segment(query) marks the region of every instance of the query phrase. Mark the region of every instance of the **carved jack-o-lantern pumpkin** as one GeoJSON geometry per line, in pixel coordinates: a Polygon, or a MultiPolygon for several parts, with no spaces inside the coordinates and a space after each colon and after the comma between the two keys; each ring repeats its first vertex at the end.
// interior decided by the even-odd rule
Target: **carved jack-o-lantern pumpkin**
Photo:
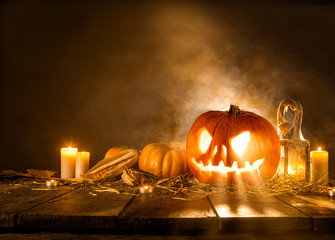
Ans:
{"type": "Polygon", "coordinates": [[[276,173],[280,159],[280,144],[279,137],[276,131],[269,121],[262,117],[252,112],[242,111],[236,106],[230,106],[230,111],[211,111],[204,113],[197,118],[190,130],[187,138],[186,153],[190,169],[193,174],[200,182],[209,183],[237,183],[241,181],[251,184],[259,183],[262,178],[267,178],[271,177],[276,173]]]}

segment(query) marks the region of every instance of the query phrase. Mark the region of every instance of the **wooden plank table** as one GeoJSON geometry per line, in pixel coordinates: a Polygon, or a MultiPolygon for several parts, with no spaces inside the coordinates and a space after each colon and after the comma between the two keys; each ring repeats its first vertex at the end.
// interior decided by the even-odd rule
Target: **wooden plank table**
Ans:
{"type": "Polygon", "coordinates": [[[220,194],[211,195],[209,198],[220,220],[220,229],[225,230],[278,230],[282,229],[289,230],[305,230],[311,228],[312,220],[309,216],[298,210],[273,197],[267,196],[256,196],[246,195],[242,193],[236,193],[232,194],[228,194],[224,195],[220,194]]]}
{"type": "Polygon", "coordinates": [[[143,195],[135,198],[129,206],[120,215],[120,227],[127,228],[130,226],[135,230],[154,232],[177,232],[185,230],[196,231],[211,231],[217,229],[217,222],[215,214],[206,198],[193,201],[185,201],[168,198],[149,196],[151,195],[143,195]]]}
{"type": "Polygon", "coordinates": [[[73,191],[73,187],[67,186],[60,186],[56,188],[50,189],[46,188],[45,182],[41,181],[37,182],[32,180],[28,180],[23,183],[19,181],[11,183],[0,183],[0,227],[12,227],[16,226],[17,220],[18,215],[23,212],[34,207],[49,201],[67,193],[73,191]]]}
{"type": "Polygon", "coordinates": [[[324,195],[318,194],[311,195],[291,196],[278,196],[277,198],[309,216],[312,220],[312,226],[315,231],[331,230],[335,230],[335,198],[333,199],[324,195]]]}
{"type": "Polygon", "coordinates": [[[289,195],[275,196],[277,197],[250,195],[240,191],[229,194],[212,194],[206,197],[191,201],[178,200],[165,196],[145,195],[145,196],[121,194],[113,192],[95,192],[80,185],[75,186],[61,186],[51,190],[46,190],[43,184],[32,181],[27,184],[13,183],[0,183],[0,229],[8,231],[27,231],[40,229],[44,231],[101,230],[107,230],[113,232],[150,234],[190,232],[216,232],[265,230],[274,231],[335,231],[335,199],[328,197],[324,194],[304,195],[293,196],[289,195]]]}
{"type": "Polygon", "coordinates": [[[107,192],[95,193],[78,189],[58,198],[35,207],[19,214],[17,226],[23,228],[49,228],[86,229],[113,228],[117,227],[117,217],[130,200],[131,200],[132,196],[107,192]]]}

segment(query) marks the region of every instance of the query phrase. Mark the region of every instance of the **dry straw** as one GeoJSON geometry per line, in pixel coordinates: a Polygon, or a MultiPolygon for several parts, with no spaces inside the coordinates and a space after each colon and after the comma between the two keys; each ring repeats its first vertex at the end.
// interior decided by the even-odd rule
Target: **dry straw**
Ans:
{"type": "Polygon", "coordinates": [[[277,175],[270,179],[265,179],[262,184],[253,186],[243,183],[235,185],[213,185],[201,183],[193,177],[191,173],[179,176],[166,178],[159,178],[153,175],[132,169],[128,169],[123,174],[122,179],[120,180],[109,182],[90,182],[87,184],[90,190],[97,192],[108,191],[123,194],[134,195],[138,195],[138,187],[144,185],[150,185],[156,187],[153,195],[157,196],[189,201],[203,198],[211,194],[232,194],[243,191],[247,194],[266,195],[272,196],[286,194],[300,195],[312,193],[323,193],[327,191],[327,187],[324,181],[328,176],[325,176],[316,182],[308,182],[289,175],[277,175]]]}

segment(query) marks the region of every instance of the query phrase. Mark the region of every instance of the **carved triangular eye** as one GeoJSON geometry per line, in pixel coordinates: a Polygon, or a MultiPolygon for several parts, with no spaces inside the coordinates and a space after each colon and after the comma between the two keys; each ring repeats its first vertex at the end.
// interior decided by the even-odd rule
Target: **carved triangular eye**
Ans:
{"type": "Polygon", "coordinates": [[[250,132],[246,131],[238,135],[231,140],[231,145],[234,151],[240,156],[242,156],[250,140],[250,132]]]}
{"type": "Polygon", "coordinates": [[[200,150],[202,153],[206,153],[211,143],[212,139],[212,137],[205,128],[203,128],[200,133],[199,138],[199,146],[200,150]]]}

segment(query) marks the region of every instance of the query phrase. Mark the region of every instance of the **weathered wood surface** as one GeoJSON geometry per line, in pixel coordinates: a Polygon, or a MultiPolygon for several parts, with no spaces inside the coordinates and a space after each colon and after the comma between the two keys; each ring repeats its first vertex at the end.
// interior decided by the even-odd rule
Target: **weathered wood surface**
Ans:
{"type": "Polygon", "coordinates": [[[136,197],[132,202],[120,215],[120,227],[126,227],[130,225],[135,229],[150,230],[160,229],[164,231],[193,230],[210,230],[217,229],[217,222],[215,214],[206,198],[193,201],[186,201],[169,198],[158,197],[147,195],[136,197]]]}
{"type": "Polygon", "coordinates": [[[311,218],[305,214],[273,197],[248,195],[241,193],[237,193],[233,194],[215,194],[208,196],[220,219],[220,230],[248,230],[275,229],[296,230],[311,229],[311,218]]]}
{"type": "Polygon", "coordinates": [[[178,233],[183,230],[192,232],[199,231],[206,232],[233,230],[265,230],[274,231],[282,230],[293,231],[299,230],[330,231],[335,231],[335,199],[322,194],[290,196],[289,195],[272,197],[268,196],[261,196],[247,194],[240,191],[236,193],[214,194],[204,198],[192,201],[177,200],[166,196],[149,195],[139,196],[128,195],[111,192],[96,192],[89,188],[85,189],[80,184],[76,187],[62,186],[52,190],[47,190],[43,184],[37,184],[32,181],[28,184],[0,184],[0,228],[12,229],[43,229],[47,230],[58,229],[105,229],[115,232],[120,231],[132,233],[178,233]]]}
{"type": "Polygon", "coordinates": [[[54,201],[50,201],[21,213],[18,218],[18,227],[27,228],[70,228],[93,229],[117,228],[117,223],[116,218],[132,198],[130,195],[125,195],[109,192],[101,192],[95,193],[88,190],[86,192],[81,188],[59,198],[54,201]]]}
{"type": "Polygon", "coordinates": [[[335,230],[335,199],[329,197],[325,194],[315,194],[313,195],[309,195],[287,196],[288,195],[276,197],[279,199],[297,209],[303,212],[312,218],[313,229],[316,231],[324,230],[323,231],[335,230]]]}
{"type": "Polygon", "coordinates": [[[45,232],[23,233],[0,233],[0,239],[3,240],[78,240],[257,240],[316,240],[335,240],[335,234],[327,232],[319,232],[301,231],[295,232],[289,231],[280,231],[276,232],[268,231],[240,231],[238,232],[234,232],[195,234],[183,234],[177,235],[172,233],[170,234],[126,234],[100,233],[58,232],[45,232]]]}
{"type": "Polygon", "coordinates": [[[32,180],[26,180],[10,183],[0,183],[0,227],[11,227],[15,226],[16,222],[15,218],[19,213],[52,199],[56,198],[61,195],[65,194],[72,191],[73,187],[66,186],[62,186],[55,188],[51,189],[46,187],[43,181],[36,182],[32,180]]]}

